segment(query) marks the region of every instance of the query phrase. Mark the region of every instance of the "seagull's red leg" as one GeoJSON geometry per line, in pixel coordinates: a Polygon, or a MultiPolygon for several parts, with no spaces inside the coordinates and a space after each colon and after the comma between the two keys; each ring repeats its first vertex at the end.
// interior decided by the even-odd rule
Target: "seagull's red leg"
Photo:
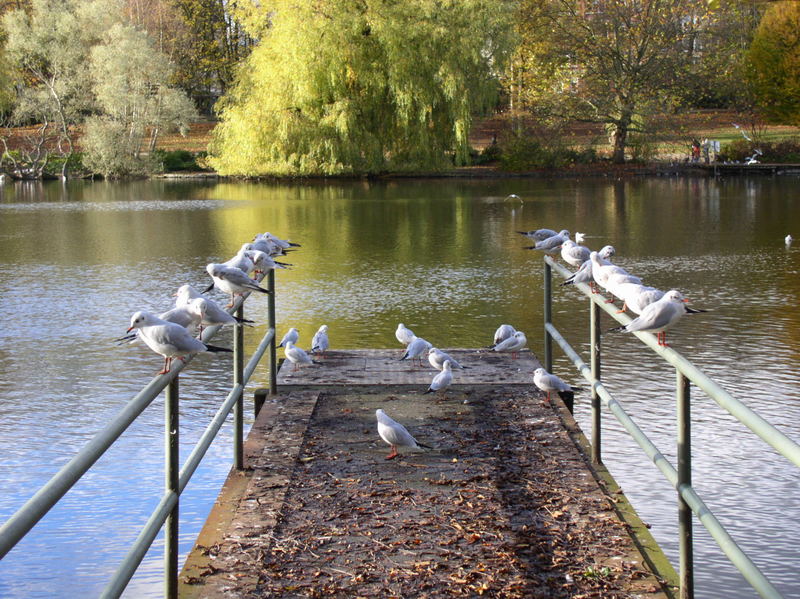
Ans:
{"type": "Polygon", "coordinates": [[[627,304],[628,303],[624,302],[622,307],[616,312],[617,314],[625,312],[627,308],[627,304]]]}
{"type": "Polygon", "coordinates": [[[171,362],[171,358],[167,357],[165,357],[165,362],[163,367],[162,370],[157,373],[158,375],[167,374],[170,370],[171,362]]]}
{"type": "Polygon", "coordinates": [[[390,454],[385,457],[386,460],[390,460],[398,456],[400,454],[398,454],[396,446],[392,445],[390,454]]]}

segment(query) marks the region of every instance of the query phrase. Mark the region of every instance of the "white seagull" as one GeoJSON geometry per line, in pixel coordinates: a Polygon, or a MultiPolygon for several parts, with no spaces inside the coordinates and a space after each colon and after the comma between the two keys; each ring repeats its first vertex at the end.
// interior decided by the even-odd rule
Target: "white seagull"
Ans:
{"type": "Polygon", "coordinates": [[[575,235],[575,242],[578,244],[583,244],[585,241],[585,235],[584,233],[576,232],[575,235]]]}
{"type": "Polygon", "coordinates": [[[300,369],[300,365],[307,364],[319,364],[319,362],[314,361],[303,349],[296,347],[292,341],[287,341],[284,347],[284,353],[286,357],[294,366],[293,371],[297,371],[300,369]]]}
{"type": "Polygon", "coordinates": [[[494,348],[498,344],[513,336],[516,330],[512,325],[506,324],[501,324],[494,333],[493,344],[490,348],[494,348]]]}
{"type": "Polygon", "coordinates": [[[397,422],[390,417],[381,409],[377,409],[376,413],[378,433],[382,440],[391,446],[391,453],[384,458],[388,460],[398,457],[397,447],[409,447],[415,449],[422,448],[433,449],[429,446],[418,442],[408,431],[403,425],[397,422]]]}
{"type": "Polygon", "coordinates": [[[584,262],[588,260],[591,252],[587,247],[580,245],[570,239],[564,241],[561,247],[561,256],[567,263],[575,267],[580,267],[584,262]]]}
{"type": "Polygon", "coordinates": [[[414,333],[409,329],[402,323],[399,323],[395,332],[395,336],[400,343],[407,346],[415,337],[414,333]]]}
{"type": "Polygon", "coordinates": [[[285,334],[281,340],[277,347],[281,347],[285,346],[288,342],[295,343],[299,340],[299,332],[297,328],[291,327],[285,334]]]}
{"type": "Polygon", "coordinates": [[[201,314],[201,328],[214,325],[241,324],[253,324],[254,321],[236,316],[230,314],[222,308],[213,299],[205,298],[189,285],[187,284],[180,287],[176,293],[176,307],[193,303],[201,314]]]}
{"type": "Polygon", "coordinates": [[[321,325],[315,334],[312,339],[312,345],[311,349],[313,353],[320,353],[324,356],[329,346],[328,329],[328,325],[321,325]]]}
{"type": "Polygon", "coordinates": [[[132,315],[130,326],[127,330],[127,334],[136,329],[140,338],[151,349],[165,358],[164,366],[158,374],[165,374],[169,372],[172,360],[176,357],[181,359],[189,355],[201,352],[231,352],[232,350],[207,344],[195,339],[187,329],[181,325],[163,320],[148,312],[138,311],[132,315]]]}
{"type": "Polygon", "coordinates": [[[492,350],[496,352],[511,352],[512,356],[512,359],[516,359],[519,351],[527,345],[527,339],[525,334],[521,331],[516,331],[513,336],[496,345],[492,350]]]}
{"type": "Polygon", "coordinates": [[[533,239],[538,242],[539,242],[559,234],[556,231],[549,229],[544,228],[542,229],[527,231],[518,231],[519,234],[526,236],[533,239]]]}
{"type": "Polygon", "coordinates": [[[234,268],[221,264],[209,263],[206,268],[207,272],[212,277],[213,283],[203,291],[208,292],[215,286],[222,291],[231,295],[231,302],[228,307],[233,306],[235,295],[245,293],[251,291],[258,291],[265,294],[271,293],[259,286],[257,282],[253,280],[238,268],[234,268]]]}
{"type": "Polygon", "coordinates": [[[448,359],[443,364],[443,370],[435,375],[431,382],[429,387],[425,392],[426,394],[441,391],[445,392],[452,382],[452,376],[451,363],[448,359]]]}
{"type": "Polygon", "coordinates": [[[566,392],[573,392],[581,388],[570,386],[557,376],[548,372],[543,368],[539,368],[534,371],[533,381],[536,386],[547,394],[547,401],[550,402],[550,394],[554,391],[561,393],[566,392]]]}
{"type": "Polygon", "coordinates": [[[788,234],[785,238],[784,240],[786,245],[789,246],[791,245],[794,239],[793,238],[791,234],[788,234]]]}
{"type": "Polygon", "coordinates": [[[431,347],[428,351],[428,356],[429,362],[436,370],[443,370],[443,365],[445,361],[449,360],[452,367],[461,369],[468,368],[459,364],[453,357],[437,348],[431,347]]]}
{"type": "Polygon", "coordinates": [[[680,292],[673,289],[664,294],[662,298],[646,306],[639,317],[633,320],[627,325],[611,329],[610,331],[629,332],[648,332],[657,334],[658,345],[668,347],[666,340],[666,330],[676,324],[682,316],[688,313],[700,313],[706,311],[689,308],[684,304],[689,300],[684,299],[680,292]]]}
{"type": "Polygon", "coordinates": [[[534,246],[524,248],[527,249],[531,249],[543,251],[546,253],[554,254],[558,252],[565,241],[569,240],[570,234],[568,230],[561,230],[559,233],[544,240],[537,242],[534,246]]]}
{"type": "Polygon", "coordinates": [[[251,249],[245,253],[252,259],[256,272],[263,273],[269,270],[280,269],[285,269],[293,265],[276,261],[266,252],[259,250],[251,249]]]}
{"type": "Polygon", "coordinates": [[[431,343],[420,337],[415,336],[408,345],[406,350],[400,360],[412,360],[412,370],[414,367],[414,359],[418,359],[420,368],[422,367],[422,355],[427,353],[433,345],[431,343]]]}
{"type": "Polygon", "coordinates": [[[248,274],[255,269],[255,266],[252,258],[248,254],[251,244],[247,243],[242,246],[234,257],[223,263],[225,265],[233,268],[237,268],[246,274],[248,274]]]}

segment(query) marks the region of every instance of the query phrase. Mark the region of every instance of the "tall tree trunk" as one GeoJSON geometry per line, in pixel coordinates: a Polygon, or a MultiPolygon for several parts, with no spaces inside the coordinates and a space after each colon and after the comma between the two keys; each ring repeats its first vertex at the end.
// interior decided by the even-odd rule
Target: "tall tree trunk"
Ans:
{"type": "Polygon", "coordinates": [[[617,123],[616,127],[613,134],[614,140],[612,160],[614,164],[623,164],[625,161],[625,154],[628,132],[627,124],[617,123]]]}

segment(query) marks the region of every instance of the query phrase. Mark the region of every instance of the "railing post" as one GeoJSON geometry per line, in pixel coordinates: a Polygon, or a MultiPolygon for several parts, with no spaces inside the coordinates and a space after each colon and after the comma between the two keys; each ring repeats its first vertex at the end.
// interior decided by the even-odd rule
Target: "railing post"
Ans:
{"type": "MultiPolygon", "coordinates": [[[[591,363],[591,375],[594,380],[600,381],[601,375],[601,341],[600,318],[600,308],[596,302],[590,300],[590,341],[591,363]]],[[[591,434],[592,438],[591,447],[591,458],[593,463],[598,464],[602,463],[601,444],[602,437],[601,422],[601,400],[595,387],[593,385],[591,396],[592,416],[591,434]]]]}
{"type": "MultiPolygon", "coordinates": [[[[165,399],[165,485],[167,493],[173,492],[179,495],[179,378],[177,374],[166,388],[165,399]]],[[[165,546],[165,589],[164,596],[168,599],[176,599],[178,594],[178,583],[179,515],[179,501],[175,505],[165,522],[164,530],[165,546]]]]}
{"type": "MultiPolygon", "coordinates": [[[[242,389],[234,406],[234,432],[233,436],[234,448],[234,465],[237,470],[241,470],[244,468],[243,445],[244,394],[242,389]]],[[[243,384],[244,374],[244,327],[241,323],[234,326],[233,343],[234,348],[233,365],[233,380],[234,386],[243,384]]],[[[235,314],[239,319],[243,318],[243,304],[236,309],[235,314]]]]}
{"type": "Polygon", "coordinates": [[[275,331],[269,349],[269,386],[270,394],[274,395],[277,394],[277,367],[276,340],[277,334],[275,308],[275,273],[273,268],[268,273],[268,279],[267,290],[270,292],[268,296],[268,327],[275,331]]]}
{"type": "MultiPolygon", "coordinates": [[[[544,265],[544,321],[546,325],[552,322],[552,268],[545,260],[544,265]]],[[[552,372],[553,363],[552,352],[552,338],[545,325],[544,338],[544,367],[548,372],[552,372]]]]}
{"type": "MultiPolygon", "coordinates": [[[[679,371],[676,371],[677,403],[677,463],[678,485],[679,489],[692,484],[691,469],[691,441],[690,402],[690,380],[679,371]]],[[[693,599],[694,595],[692,513],[691,509],[679,493],[678,498],[679,541],[680,581],[680,599],[693,599]]]]}

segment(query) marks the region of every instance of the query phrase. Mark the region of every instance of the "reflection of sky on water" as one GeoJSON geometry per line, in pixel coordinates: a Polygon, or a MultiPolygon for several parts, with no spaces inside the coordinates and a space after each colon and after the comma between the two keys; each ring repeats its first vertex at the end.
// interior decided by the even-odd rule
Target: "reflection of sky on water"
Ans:
{"type": "MultiPolygon", "coordinates": [[[[183,282],[206,286],[205,263],[232,255],[253,233],[266,230],[301,242],[304,248],[285,257],[295,268],[277,273],[279,334],[292,325],[300,328],[303,348],[321,323],[329,324],[333,348],[396,347],[393,331],[399,321],[442,348],[486,346],[496,326],[505,321],[526,332],[532,349],[541,354],[541,261],[518,231],[545,227],[586,232],[592,248],[611,243],[618,249],[616,261],[656,287],[676,287],[709,314],[683,319],[669,341],[723,386],[793,438],[800,439],[800,376],[796,373],[800,250],[782,245],[800,210],[791,200],[795,179],[719,180],[661,179],[617,182],[512,180],[318,184],[300,187],[253,184],[76,183],[30,186],[4,185],[0,191],[0,429],[0,516],[7,517],[136,393],[160,366],[160,359],[143,347],[114,345],[135,309],[167,310],[174,290],[183,282]],[[510,192],[523,197],[523,202],[503,201],[510,192]]],[[[162,404],[160,397],[99,464],[0,566],[0,597],[95,596],[120,560],[162,492],[162,404]]],[[[800,512],[796,491],[798,475],[698,390],[693,393],[695,483],[714,512],[786,594],[800,592],[791,556],[800,512]]],[[[609,387],[668,456],[674,457],[674,372],[652,358],[632,336],[606,334],[602,367],[609,387]]],[[[605,421],[604,459],[661,543],[674,559],[675,494],[628,440],[622,439],[610,416],[605,421]]],[[[183,460],[226,392],[216,382],[228,376],[230,357],[202,355],[181,378],[183,460]]],[[[230,466],[230,431],[226,430],[182,498],[182,551],[188,550],[230,466]]],[[[704,597],[753,597],[697,523],[698,585],[704,597]]],[[[571,288],[556,289],[555,322],[585,355],[588,328],[587,303],[571,288]]],[[[162,558],[156,547],[132,583],[128,596],[160,596],[162,558]]],[[[259,325],[245,334],[251,350],[264,332],[265,300],[252,297],[246,311],[259,325]]],[[[556,350],[558,374],[575,379],[572,368],[556,350]]],[[[586,397],[578,399],[578,418],[588,430],[586,397]]],[[[250,390],[266,383],[259,369],[250,390]]],[[[221,345],[230,345],[230,331],[217,337],[221,345]]]]}

